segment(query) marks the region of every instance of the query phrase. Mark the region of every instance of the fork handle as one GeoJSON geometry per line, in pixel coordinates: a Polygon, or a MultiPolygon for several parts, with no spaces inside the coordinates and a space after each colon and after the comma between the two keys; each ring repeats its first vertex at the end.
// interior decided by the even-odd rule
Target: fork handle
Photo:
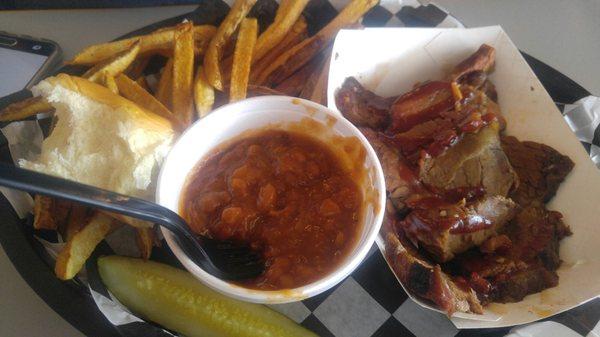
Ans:
{"type": "Polygon", "coordinates": [[[165,221],[165,217],[154,210],[157,205],[142,199],[127,196],[106,190],[64,179],[28,170],[19,168],[15,166],[2,163],[0,166],[0,185],[28,192],[34,194],[39,194],[68,200],[83,204],[88,206],[122,214],[144,220],[161,223],[165,221]]]}
{"type": "Polygon", "coordinates": [[[198,242],[184,220],[176,213],[166,208],[151,202],[68,180],[20,168],[0,162],[0,185],[28,192],[34,194],[39,194],[68,200],[92,207],[156,223],[167,228],[174,233],[185,252],[189,255],[207,271],[212,274],[221,274],[211,261],[205,251],[198,242]]]}

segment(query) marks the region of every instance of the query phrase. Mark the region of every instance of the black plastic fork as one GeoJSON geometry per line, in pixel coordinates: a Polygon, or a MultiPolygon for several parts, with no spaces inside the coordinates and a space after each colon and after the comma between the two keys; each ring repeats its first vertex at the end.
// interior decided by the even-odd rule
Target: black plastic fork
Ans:
{"type": "Polygon", "coordinates": [[[0,185],[32,193],[69,200],[88,206],[152,222],[164,227],[173,233],[181,247],[188,257],[207,272],[219,278],[227,280],[238,280],[251,278],[260,275],[264,270],[264,262],[258,252],[252,251],[248,246],[241,246],[228,241],[220,241],[204,237],[198,237],[192,232],[184,219],[174,212],[164,207],[142,199],[131,197],[79,183],[1,163],[0,168],[0,185]]]}

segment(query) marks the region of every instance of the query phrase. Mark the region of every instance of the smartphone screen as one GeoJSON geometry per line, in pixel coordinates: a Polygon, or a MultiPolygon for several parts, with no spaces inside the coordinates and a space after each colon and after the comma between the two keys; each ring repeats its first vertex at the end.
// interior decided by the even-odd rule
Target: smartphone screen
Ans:
{"type": "Polygon", "coordinates": [[[10,41],[15,41],[9,45],[0,42],[0,97],[2,97],[23,89],[31,80],[44,64],[54,49],[52,45],[45,43],[32,40],[18,39],[12,39],[3,37],[1,42],[10,41]]]}
{"type": "Polygon", "coordinates": [[[3,80],[0,83],[0,97],[4,96],[23,89],[45,62],[48,56],[33,54],[21,51],[0,48],[0,76],[3,80]]]}

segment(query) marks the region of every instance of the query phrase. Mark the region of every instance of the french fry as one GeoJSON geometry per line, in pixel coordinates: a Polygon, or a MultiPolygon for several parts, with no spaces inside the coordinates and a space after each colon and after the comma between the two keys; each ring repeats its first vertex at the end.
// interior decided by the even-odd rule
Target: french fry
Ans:
{"type": "Polygon", "coordinates": [[[210,41],[214,36],[217,30],[217,27],[210,25],[201,25],[193,27],[193,38],[196,44],[202,45],[206,47],[210,41]]]}
{"type": "MultiPolygon", "coordinates": [[[[119,53],[129,49],[136,41],[140,40],[140,54],[148,54],[153,52],[153,51],[172,47],[177,26],[159,30],[149,34],[113,42],[94,45],[87,47],[67,63],[75,65],[93,65],[109,59],[119,53]]],[[[216,27],[208,25],[194,26],[194,38],[200,41],[209,41],[216,32],[216,27]]]]}
{"type": "Polygon", "coordinates": [[[204,25],[200,26],[194,26],[192,30],[193,31],[194,49],[194,55],[197,57],[203,56],[206,51],[211,40],[215,34],[217,29],[216,27],[208,25],[204,25]]]}
{"type": "Polygon", "coordinates": [[[54,220],[52,212],[53,210],[53,200],[52,198],[40,195],[36,195],[34,198],[34,212],[33,210],[34,218],[33,227],[36,229],[42,229],[55,230],[58,228],[57,224],[54,220]]]}
{"type": "Polygon", "coordinates": [[[215,88],[222,91],[224,86],[223,83],[219,63],[222,57],[223,49],[230,38],[242,20],[247,14],[255,3],[257,0],[236,0],[230,11],[217,30],[214,36],[210,42],[204,57],[203,63],[208,82],[215,88]]]}
{"type": "Polygon", "coordinates": [[[224,58],[220,63],[222,80],[224,84],[224,88],[228,86],[228,82],[230,81],[232,68],[233,60],[233,55],[229,55],[229,56],[224,58]]]}
{"type": "Polygon", "coordinates": [[[143,73],[149,62],[151,58],[150,56],[139,56],[136,58],[125,72],[129,78],[138,78],[143,75],[143,73]]]}
{"type": "Polygon", "coordinates": [[[67,242],[71,241],[74,236],[87,224],[90,219],[90,208],[77,204],[73,204],[71,208],[70,213],[63,230],[61,232],[62,237],[63,241],[67,242]]]}
{"type": "Polygon", "coordinates": [[[68,280],[73,278],[81,269],[99,242],[103,240],[105,236],[114,230],[119,226],[115,220],[101,213],[96,213],[84,227],[71,238],[57,256],[55,267],[55,273],[57,277],[63,280],[68,280]]]}
{"type": "MultiPolygon", "coordinates": [[[[195,57],[200,57],[204,55],[207,46],[209,41],[204,41],[201,43],[195,42],[194,47],[194,53],[195,57]]],[[[173,48],[169,47],[153,50],[153,54],[159,54],[165,57],[169,58],[173,56],[173,48]]]]}
{"type": "Polygon", "coordinates": [[[153,55],[154,54],[160,55],[166,58],[172,58],[173,56],[173,48],[169,47],[165,47],[165,48],[158,49],[153,51],[153,55]]]}
{"type": "Polygon", "coordinates": [[[254,97],[268,95],[285,95],[285,94],[274,89],[262,86],[255,85],[253,84],[249,84],[248,87],[248,92],[247,96],[250,97],[254,97]]]}
{"type": "Polygon", "coordinates": [[[192,24],[188,23],[181,26],[176,35],[174,50],[172,83],[173,87],[172,92],[172,112],[185,126],[189,126],[193,121],[194,116],[193,109],[193,99],[192,92],[194,68],[194,45],[192,28],[192,24]]]}
{"type": "Polygon", "coordinates": [[[273,63],[269,64],[263,72],[257,76],[256,84],[268,86],[272,87],[276,86],[300,68],[305,64],[310,61],[312,57],[318,53],[321,49],[326,47],[328,42],[320,39],[315,39],[311,38],[305,40],[299,44],[293,47],[277,58],[273,63]]]}
{"type": "Polygon", "coordinates": [[[269,51],[259,60],[252,64],[250,79],[250,83],[256,83],[257,77],[263,71],[287,50],[288,50],[308,37],[307,26],[305,18],[301,16],[294,24],[291,29],[281,42],[269,51]]]}
{"type": "Polygon", "coordinates": [[[171,58],[167,62],[162,71],[158,84],[156,92],[156,98],[165,106],[170,110],[172,106],[172,102],[173,76],[173,59],[171,58]]]}
{"type": "Polygon", "coordinates": [[[139,41],[134,43],[130,49],[119,53],[112,58],[93,67],[81,76],[93,82],[101,83],[103,74],[114,76],[126,70],[135,59],[139,52],[140,48],[140,44],[139,41]]]}
{"type": "MultiPolygon", "coordinates": [[[[205,53],[209,43],[214,35],[216,31],[216,27],[208,25],[202,25],[193,27],[194,45],[194,54],[197,58],[201,56],[205,53]]],[[[144,55],[159,54],[169,58],[173,56],[173,45],[164,45],[163,47],[154,49],[144,55]]],[[[133,78],[135,76],[129,76],[133,78]]]]}
{"type": "Polygon", "coordinates": [[[308,0],[282,0],[276,14],[274,22],[258,37],[254,53],[253,63],[265,56],[265,54],[282,41],[291,29],[302,13],[308,2],[308,0]]]}
{"type": "Polygon", "coordinates": [[[155,235],[154,228],[136,228],[136,242],[142,258],[146,260],[150,258],[154,243],[155,239],[155,235]]]}
{"type": "Polygon", "coordinates": [[[119,90],[116,83],[115,84],[115,80],[114,76],[107,72],[103,72],[102,76],[102,84],[106,87],[112,92],[118,95],[119,94],[119,90]]]}
{"type": "Polygon", "coordinates": [[[208,83],[203,67],[199,65],[196,75],[194,86],[194,99],[197,115],[198,113],[198,118],[202,118],[206,116],[212,109],[215,99],[214,88],[208,83]]]}
{"type": "Polygon", "coordinates": [[[312,85],[310,84],[310,80],[316,73],[318,76],[318,71],[323,61],[322,55],[317,55],[319,56],[312,59],[312,60],[297,71],[274,88],[276,90],[282,92],[287,95],[290,96],[300,97],[301,92],[305,89],[309,87],[312,93],[312,85]]]}
{"type": "Polygon", "coordinates": [[[33,227],[36,229],[57,230],[62,227],[68,220],[71,208],[73,204],[69,201],[61,200],[40,195],[36,195],[34,198],[34,218],[33,227]]]}
{"type": "Polygon", "coordinates": [[[185,128],[181,123],[164,105],[148,92],[134,81],[123,74],[119,74],[115,79],[116,84],[121,95],[141,107],[160,116],[170,120],[176,130],[182,130],[185,128]]]}
{"type": "MultiPolygon", "coordinates": [[[[272,49],[282,43],[288,43],[283,40],[289,37],[293,39],[293,30],[301,17],[302,10],[306,7],[308,0],[283,0],[280,4],[273,22],[258,38],[256,44],[252,61],[253,65],[267,54],[272,49]]],[[[222,75],[225,80],[230,79],[233,60],[233,55],[227,56],[226,49],[223,53],[225,57],[221,63],[222,75]]],[[[306,23],[303,17],[300,24],[304,24],[304,29],[306,29],[306,23]]],[[[303,40],[299,38],[294,44],[290,44],[288,48],[303,40]]],[[[282,51],[276,55],[280,55],[285,49],[279,49],[282,51]]]]}
{"type": "MultiPolygon", "coordinates": [[[[199,25],[193,27],[193,33],[195,41],[204,41],[209,42],[217,31],[217,27],[210,25],[199,25]]],[[[154,31],[153,33],[157,33],[159,32],[178,29],[180,24],[177,25],[160,28],[154,31]]]]}
{"type": "Polygon", "coordinates": [[[73,202],[61,199],[53,198],[52,218],[56,224],[56,229],[60,231],[62,227],[63,229],[69,220],[73,206],[75,205],[73,202]]]}
{"type": "Polygon", "coordinates": [[[53,106],[40,96],[41,97],[32,97],[9,105],[0,111],[0,122],[5,122],[25,119],[43,112],[49,112],[54,110],[53,106]]]}
{"type": "Polygon", "coordinates": [[[135,228],[149,228],[153,227],[153,223],[139,219],[127,216],[117,213],[110,212],[104,211],[100,211],[98,212],[106,215],[113,219],[117,220],[117,222],[126,224],[131,226],[135,228]]]}
{"type": "Polygon", "coordinates": [[[229,58],[232,62],[233,55],[237,41],[237,36],[233,35],[227,42],[224,47],[223,50],[222,55],[222,59],[229,58]]]}
{"type": "Polygon", "coordinates": [[[149,93],[151,92],[150,88],[146,79],[145,76],[141,76],[134,81],[142,88],[149,93]]]}
{"type": "Polygon", "coordinates": [[[203,55],[206,51],[211,40],[215,34],[217,29],[216,27],[207,25],[197,26],[193,27],[194,51],[194,55],[198,57],[203,55]]]}
{"type": "Polygon", "coordinates": [[[79,65],[92,65],[100,63],[113,57],[118,54],[130,49],[131,46],[138,41],[140,42],[140,52],[145,53],[152,49],[160,48],[171,43],[174,37],[174,28],[156,33],[152,33],[147,35],[117,41],[103,44],[93,45],[86,48],[72,59],[68,64],[79,65]]]}
{"type": "Polygon", "coordinates": [[[318,78],[308,99],[312,101],[323,105],[327,105],[327,88],[328,82],[329,68],[331,60],[331,53],[326,60],[321,70],[318,78]]]}
{"type": "Polygon", "coordinates": [[[230,88],[230,102],[238,101],[246,97],[248,83],[254,48],[257,38],[258,26],[257,21],[254,17],[249,19],[244,19],[241,23],[235,50],[234,55],[232,69],[230,88]]]}
{"type": "Polygon", "coordinates": [[[281,55],[258,76],[256,84],[271,86],[276,85],[288,77],[313,58],[317,54],[328,46],[339,30],[354,23],[358,20],[371,8],[377,4],[378,0],[353,0],[330,22],[315,35],[303,41],[281,55]]]}
{"type": "MultiPolygon", "coordinates": [[[[307,80],[305,85],[300,93],[299,97],[304,98],[310,100],[317,87],[318,86],[324,71],[328,71],[328,65],[330,61],[332,51],[330,47],[320,55],[322,59],[321,61],[307,80]]],[[[325,80],[327,77],[325,75],[325,80]]]]}

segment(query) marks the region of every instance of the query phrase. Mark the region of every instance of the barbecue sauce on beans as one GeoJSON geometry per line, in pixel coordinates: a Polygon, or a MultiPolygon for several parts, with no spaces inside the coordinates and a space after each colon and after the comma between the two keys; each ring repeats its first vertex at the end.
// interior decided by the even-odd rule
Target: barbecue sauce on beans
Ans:
{"type": "Polygon", "coordinates": [[[278,130],[265,130],[255,135],[238,140],[199,163],[188,178],[183,194],[181,207],[183,215],[195,233],[249,244],[252,248],[262,252],[266,262],[266,271],[258,278],[241,282],[241,286],[263,290],[275,290],[295,288],[317,280],[337,267],[353,248],[358,234],[363,200],[361,191],[348,173],[342,167],[337,156],[324,144],[308,136],[293,132],[278,130]]]}

